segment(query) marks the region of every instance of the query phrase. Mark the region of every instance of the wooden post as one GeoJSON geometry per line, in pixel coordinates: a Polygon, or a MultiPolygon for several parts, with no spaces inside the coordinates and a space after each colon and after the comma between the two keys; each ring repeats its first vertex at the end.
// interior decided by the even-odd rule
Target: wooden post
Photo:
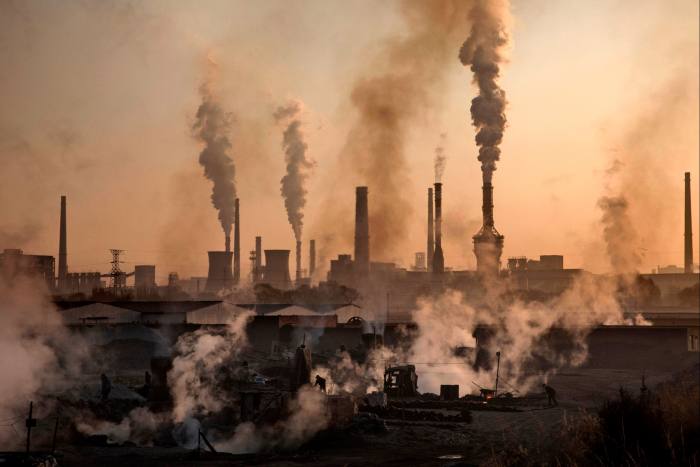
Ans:
{"type": "Polygon", "coordinates": [[[494,398],[497,396],[498,392],[499,373],[500,365],[500,351],[496,351],[497,361],[497,370],[495,387],[494,394],[494,398]]]}
{"type": "Polygon", "coordinates": [[[36,426],[36,420],[32,418],[33,408],[33,401],[30,401],[29,414],[27,419],[25,423],[27,430],[26,449],[26,453],[29,454],[30,452],[30,446],[31,428],[36,426]]]}
{"type": "Polygon", "coordinates": [[[56,415],[54,431],[53,435],[52,448],[52,454],[55,453],[56,448],[57,436],[57,432],[59,423],[60,413],[60,407],[57,406],[56,411],[56,415]]]}

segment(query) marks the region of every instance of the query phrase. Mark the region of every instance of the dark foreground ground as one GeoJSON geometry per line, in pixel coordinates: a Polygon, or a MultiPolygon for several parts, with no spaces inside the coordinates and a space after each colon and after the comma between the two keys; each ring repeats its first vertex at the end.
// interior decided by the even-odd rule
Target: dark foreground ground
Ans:
{"type": "MultiPolygon", "coordinates": [[[[550,384],[558,390],[559,407],[548,407],[543,395],[533,393],[518,399],[516,411],[472,410],[472,423],[406,421],[386,419],[387,431],[383,433],[361,432],[324,433],[303,448],[292,453],[242,455],[199,453],[178,448],[110,447],[62,447],[59,451],[60,465],[75,466],[226,466],[252,465],[267,466],[360,466],[374,465],[407,466],[444,466],[501,465],[493,460],[505,451],[515,451],[533,459],[556,450],[566,427],[580,419],[594,414],[603,401],[617,397],[621,386],[633,394],[639,394],[642,372],[638,369],[581,368],[562,371],[550,380],[550,384]]],[[[673,377],[671,372],[645,370],[646,385],[651,388],[673,377]]],[[[697,376],[697,365],[691,374],[697,376]]]]}

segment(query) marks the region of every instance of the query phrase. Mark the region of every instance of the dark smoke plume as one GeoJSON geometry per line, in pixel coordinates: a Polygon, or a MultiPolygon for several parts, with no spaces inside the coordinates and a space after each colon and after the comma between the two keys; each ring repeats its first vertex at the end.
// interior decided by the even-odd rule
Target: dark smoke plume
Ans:
{"type": "Polygon", "coordinates": [[[435,150],[434,166],[435,178],[435,182],[439,184],[442,180],[442,176],[444,172],[446,165],[447,158],[445,154],[444,145],[446,134],[440,134],[440,142],[435,150]]]}
{"type": "MultiPolygon", "coordinates": [[[[350,97],[356,116],[339,156],[339,168],[342,179],[370,187],[369,215],[372,234],[372,251],[385,260],[401,256],[404,246],[400,240],[406,237],[413,208],[408,198],[410,182],[406,143],[410,131],[418,126],[424,126],[426,117],[440,102],[445,86],[445,78],[449,71],[451,58],[466,34],[466,21],[469,2],[454,0],[422,1],[409,0],[399,3],[406,25],[406,32],[388,39],[375,58],[371,60],[354,80],[350,97]]],[[[329,199],[325,229],[336,229],[353,215],[338,211],[338,198],[329,199]]]]}
{"type": "Polygon", "coordinates": [[[235,166],[230,154],[232,146],[227,136],[232,120],[231,114],[224,112],[216,97],[211,91],[209,83],[205,83],[200,89],[202,101],[197,111],[196,120],[192,127],[193,137],[206,144],[199,157],[199,163],[203,166],[205,175],[213,184],[211,199],[214,206],[219,212],[218,216],[226,237],[230,237],[234,217],[236,193],[235,178],[235,166]]]}
{"type": "Polygon", "coordinates": [[[285,106],[281,106],[274,112],[273,116],[277,122],[288,122],[284,132],[282,146],[285,152],[286,174],[281,180],[281,193],[284,198],[289,221],[292,227],[296,240],[300,241],[302,236],[303,222],[303,210],[306,203],[306,191],[304,184],[308,176],[308,171],[313,164],[306,156],[307,145],[304,140],[304,135],[301,129],[301,123],[300,116],[303,105],[297,101],[292,101],[285,106]]]}
{"type": "Polygon", "coordinates": [[[472,100],[470,109],[473,123],[478,131],[475,140],[480,149],[478,158],[482,165],[483,181],[490,184],[492,175],[500,156],[499,146],[501,142],[506,123],[505,111],[506,101],[505,93],[497,84],[500,63],[504,60],[503,51],[508,42],[506,23],[509,7],[507,0],[488,1],[484,0],[477,0],[469,12],[469,18],[471,22],[471,30],[469,36],[460,49],[459,57],[463,65],[469,65],[479,89],[479,95],[472,100]]]}

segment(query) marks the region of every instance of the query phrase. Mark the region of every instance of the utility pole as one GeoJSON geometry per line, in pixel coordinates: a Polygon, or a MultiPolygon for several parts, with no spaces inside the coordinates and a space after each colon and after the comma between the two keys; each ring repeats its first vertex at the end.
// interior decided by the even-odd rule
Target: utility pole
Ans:
{"type": "Polygon", "coordinates": [[[494,394],[494,398],[497,396],[498,392],[499,375],[500,363],[500,355],[501,355],[500,351],[496,351],[497,361],[497,370],[495,387],[494,394]]]}
{"type": "Polygon", "coordinates": [[[30,450],[31,428],[36,426],[36,419],[32,418],[33,408],[33,401],[31,401],[29,408],[29,413],[28,417],[25,422],[27,430],[26,449],[26,453],[29,454],[30,450]]]}
{"type": "Polygon", "coordinates": [[[52,454],[55,453],[56,448],[57,436],[60,414],[60,406],[57,406],[56,411],[56,416],[54,429],[52,445],[52,454]]]}

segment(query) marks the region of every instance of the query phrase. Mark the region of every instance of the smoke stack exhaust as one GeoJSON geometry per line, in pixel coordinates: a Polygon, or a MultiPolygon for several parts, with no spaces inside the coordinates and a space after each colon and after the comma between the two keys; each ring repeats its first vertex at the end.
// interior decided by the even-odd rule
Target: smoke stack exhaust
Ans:
{"type": "Polygon", "coordinates": [[[295,279],[297,286],[300,285],[302,276],[301,269],[301,255],[302,243],[300,240],[296,241],[296,268],[295,279]]]}
{"type": "Polygon", "coordinates": [[[432,271],[432,266],[435,246],[434,241],[434,230],[433,207],[433,191],[432,187],[428,189],[428,219],[427,246],[427,267],[428,271],[432,271]]]}
{"type": "Polygon", "coordinates": [[[315,240],[311,239],[309,243],[309,277],[312,279],[315,271],[315,255],[316,257],[315,250],[315,240]]]}
{"type": "Polygon", "coordinates": [[[66,282],[68,269],[67,262],[67,230],[66,207],[66,195],[61,196],[60,226],[59,251],[58,278],[58,289],[61,291],[66,290],[66,282]]]}
{"type": "Polygon", "coordinates": [[[442,183],[434,183],[435,203],[435,249],[433,254],[432,271],[435,273],[444,273],[444,259],[441,244],[441,204],[442,198],[441,193],[442,183]]]}
{"type": "Polygon", "coordinates": [[[685,218],[684,241],[684,269],[685,273],[693,273],[693,258],[692,235],[692,224],[691,199],[690,172],[685,172],[685,218]]]}
{"type": "Polygon", "coordinates": [[[364,186],[356,187],[356,208],[355,231],[355,244],[354,248],[355,262],[355,272],[360,278],[362,274],[368,274],[370,267],[369,221],[368,220],[368,188],[364,186]]]}
{"type": "MultiPolygon", "coordinates": [[[[233,280],[234,284],[238,284],[240,280],[240,213],[239,200],[237,197],[235,200],[234,235],[233,264],[233,280]]],[[[226,251],[230,251],[230,239],[227,239],[227,247],[226,251]]]]}
{"type": "Polygon", "coordinates": [[[258,283],[262,278],[262,241],[261,236],[255,236],[255,262],[254,269],[253,273],[254,283],[258,283]]]}

